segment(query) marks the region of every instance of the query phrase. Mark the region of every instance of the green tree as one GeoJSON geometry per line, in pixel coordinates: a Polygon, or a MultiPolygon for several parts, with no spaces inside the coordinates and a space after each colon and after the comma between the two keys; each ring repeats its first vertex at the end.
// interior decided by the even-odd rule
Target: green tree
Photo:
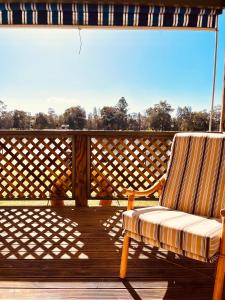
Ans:
{"type": "Polygon", "coordinates": [[[11,111],[9,112],[5,111],[1,113],[0,120],[0,128],[3,129],[9,129],[13,128],[13,112],[11,111]]]}
{"type": "Polygon", "coordinates": [[[116,108],[116,115],[117,129],[119,129],[123,130],[127,129],[128,124],[127,123],[127,117],[128,105],[124,97],[121,97],[118,102],[115,108],[116,108]]]}
{"type": "Polygon", "coordinates": [[[215,131],[219,131],[220,127],[220,123],[221,111],[221,107],[219,104],[217,107],[216,105],[213,112],[212,125],[212,130],[215,131]]]}
{"type": "Polygon", "coordinates": [[[117,115],[118,109],[115,107],[104,106],[100,111],[102,123],[102,126],[104,130],[114,130],[118,129],[117,119],[117,115]]]}
{"type": "Polygon", "coordinates": [[[193,126],[192,114],[192,110],[191,107],[184,106],[183,108],[178,106],[176,115],[177,123],[178,130],[183,131],[185,131],[192,130],[193,126]]]}
{"type": "Polygon", "coordinates": [[[0,100],[0,114],[4,113],[5,112],[7,107],[5,103],[4,102],[0,100]]]}
{"type": "Polygon", "coordinates": [[[130,130],[139,131],[141,126],[140,121],[140,114],[134,113],[133,114],[129,114],[128,116],[127,123],[127,129],[130,130]]]}
{"type": "Polygon", "coordinates": [[[76,107],[71,107],[66,110],[63,115],[63,119],[65,124],[68,124],[71,129],[77,129],[81,130],[85,127],[86,123],[86,113],[84,109],[79,106],[74,106],[76,107]]]}
{"type": "Polygon", "coordinates": [[[40,112],[41,113],[36,114],[34,124],[34,128],[39,129],[46,129],[50,127],[50,125],[48,115],[40,112]]]}
{"type": "Polygon", "coordinates": [[[116,106],[120,112],[124,114],[125,115],[127,114],[128,108],[127,110],[128,106],[127,102],[124,97],[121,97],[118,102],[116,106]]]}
{"type": "Polygon", "coordinates": [[[153,129],[154,130],[158,130],[162,131],[171,130],[171,126],[172,122],[171,114],[173,110],[170,104],[167,103],[167,101],[160,101],[160,103],[159,104],[155,104],[154,107],[151,107],[146,110],[147,117],[149,128],[153,129]]]}
{"type": "Polygon", "coordinates": [[[102,129],[101,113],[98,111],[96,107],[94,107],[93,112],[88,115],[88,117],[87,124],[88,122],[87,128],[93,130],[102,129]]]}
{"type": "Polygon", "coordinates": [[[86,126],[88,130],[93,130],[94,128],[93,114],[91,113],[89,113],[88,116],[86,126]]]}
{"type": "Polygon", "coordinates": [[[55,112],[54,108],[49,108],[48,111],[48,116],[47,114],[48,120],[48,126],[47,128],[53,129],[58,127],[58,117],[56,113],[55,112]]]}
{"type": "Polygon", "coordinates": [[[209,114],[208,112],[204,110],[205,111],[193,112],[192,113],[192,120],[193,128],[191,128],[191,130],[196,131],[208,131],[209,127],[209,114]]]}
{"type": "Polygon", "coordinates": [[[205,110],[196,112],[192,112],[191,106],[190,108],[186,106],[182,108],[178,106],[177,113],[177,120],[178,130],[183,131],[207,131],[209,127],[209,113],[205,110]]]}
{"type": "Polygon", "coordinates": [[[7,107],[5,103],[4,102],[0,100],[0,128],[3,129],[9,129],[13,127],[13,114],[12,112],[8,112],[6,111],[7,107]]]}
{"type": "Polygon", "coordinates": [[[13,113],[13,128],[22,129],[30,129],[31,121],[31,115],[26,112],[19,110],[15,110],[13,113]]]}

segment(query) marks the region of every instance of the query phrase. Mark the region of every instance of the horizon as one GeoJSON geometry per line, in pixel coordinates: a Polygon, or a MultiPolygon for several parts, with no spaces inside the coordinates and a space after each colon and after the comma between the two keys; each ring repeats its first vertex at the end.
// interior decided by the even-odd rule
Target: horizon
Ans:
{"type": "MultiPolygon", "coordinates": [[[[93,113],[96,108],[98,116],[101,112],[101,108],[106,107],[109,105],[104,105],[101,107],[93,107],[92,111],[87,111],[80,105],[78,104],[75,106],[66,107],[64,111],[57,113],[54,108],[55,107],[48,107],[47,111],[43,112],[44,111],[38,111],[30,112],[23,109],[18,109],[16,108],[9,110],[6,104],[6,109],[3,111],[9,112],[22,111],[26,113],[32,117],[34,117],[38,114],[44,114],[49,115],[53,113],[57,116],[62,116],[65,112],[67,110],[73,107],[79,107],[84,110],[86,114],[86,118],[88,118],[88,115],[93,113]]],[[[206,113],[210,114],[210,109],[206,109],[194,110],[192,106],[190,105],[180,106],[174,107],[171,105],[172,110],[169,114],[173,117],[175,117],[176,116],[178,107],[182,108],[186,107],[191,108],[192,113],[208,112],[206,113]]],[[[146,115],[146,112],[147,108],[142,111],[135,111],[129,112],[129,103],[127,103],[128,105],[127,109],[128,109],[127,115],[136,115],[141,114],[142,116],[146,115]]],[[[218,105],[214,105],[214,112],[219,111],[221,110],[221,106],[219,103],[218,105]]],[[[159,103],[155,103],[148,107],[149,108],[153,108],[156,104],[160,104],[161,101],[157,102],[159,103]]],[[[118,101],[113,104],[108,106],[112,107],[116,107],[118,102],[118,101]]],[[[120,98],[125,98],[126,101],[126,97],[122,97],[120,98]]],[[[170,105],[167,101],[165,102],[170,105]]],[[[1,104],[5,104],[4,102],[1,104]]]]}
{"type": "MultiPolygon", "coordinates": [[[[150,30],[88,30],[84,29],[80,31],[82,46],[80,42],[79,29],[1,29],[0,34],[1,44],[0,53],[3,58],[1,69],[0,99],[7,105],[7,110],[23,110],[32,114],[40,112],[47,113],[48,108],[54,108],[57,114],[62,114],[68,107],[80,105],[88,113],[92,112],[94,107],[113,106],[124,96],[129,106],[128,113],[139,112],[143,113],[146,109],[161,101],[165,100],[176,110],[178,106],[191,106],[194,111],[210,110],[211,103],[214,56],[215,33],[202,31],[150,30]]],[[[215,96],[215,106],[221,104],[223,75],[223,64],[225,44],[225,14],[219,17],[219,29],[217,73],[215,96]]]]}

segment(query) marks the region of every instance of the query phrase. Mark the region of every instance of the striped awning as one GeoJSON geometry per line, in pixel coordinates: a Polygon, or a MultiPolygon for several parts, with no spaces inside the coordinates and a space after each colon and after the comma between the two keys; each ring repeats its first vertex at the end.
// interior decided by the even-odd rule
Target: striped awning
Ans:
{"type": "Polygon", "coordinates": [[[166,28],[178,28],[215,29],[217,26],[217,21],[218,15],[222,13],[222,9],[206,9],[198,8],[176,7],[151,6],[143,5],[95,4],[73,3],[0,3],[0,25],[46,25],[44,26],[52,25],[56,26],[58,25],[82,27],[84,26],[89,27],[129,27],[166,28]]]}

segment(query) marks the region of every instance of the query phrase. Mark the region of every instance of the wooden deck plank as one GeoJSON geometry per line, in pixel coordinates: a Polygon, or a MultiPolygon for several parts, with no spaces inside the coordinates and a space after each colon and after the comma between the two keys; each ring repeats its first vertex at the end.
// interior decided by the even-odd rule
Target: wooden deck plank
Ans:
{"type": "Polygon", "coordinates": [[[105,299],[103,300],[112,299],[116,299],[120,300],[124,299],[131,300],[135,299],[140,300],[150,300],[162,299],[173,300],[177,299],[190,300],[190,299],[195,300],[210,300],[212,294],[210,288],[203,288],[197,289],[196,295],[194,295],[190,298],[187,294],[193,291],[190,289],[179,289],[181,290],[168,288],[166,289],[131,289],[125,288],[123,289],[59,289],[55,290],[51,289],[0,289],[0,292],[2,299],[15,300],[13,299],[24,300],[31,300],[29,299],[39,300],[41,296],[44,299],[58,299],[62,300],[81,299],[105,299]]]}
{"type": "MultiPolygon", "coordinates": [[[[124,288],[124,282],[118,278],[79,278],[69,278],[62,277],[55,280],[52,278],[45,279],[47,278],[35,277],[36,278],[31,277],[26,281],[22,278],[20,282],[18,278],[13,278],[9,281],[0,281],[0,288],[28,288],[30,289],[35,288],[64,289],[68,288],[72,289],[83,288],[105,288],[115,288],[119,289],[124,288]]],[[[124,281],[129,283],[133,288],[144,289],[175,287],[181,288],[191,286],[192,288],[211,287],[213,279],[208,279],[203,282],[202,278],[173,277],[173,280],[166,279],[148,278],[129,278],[124,281]]]]}
{"type": "Polygon", "coordinates": [[[172,300],[201,299],[207,300],[211,298],[215,268],[215,264],[206,264],[182,257],[161,249],[140,244],[134,241],[131,244],[129,255],[128,274],[126,281],[121,281],[118,276],[122,243],[122,231],[121,214],[124,209],[111,207],[105,208],[66,208],[34,207],[29,208],[19,207],[14,208],[6,207],[1,207],[0,232],[0,300],[34,300],[42,298],[46,300],[89,299],[124,299],[146,300],[163,299],[172,300]]]}
{"type": "MultiPolygon", "coordinates": [[[[104,278],[117,277],[118,275],[118,267],[100,268],[97,269],[97,265],[95,268],[86,270],[81,265],[76,268],[70,268],[64,269],[52,268],[40,269],[36,268],[24,269],[16,269],[18,268],[10,269],[1,269],[1,278],[8,279],[6,278],[15,277],[21,278],[40,277],[47,278],[51,277],[56,278],[65,277],[83,277],[87,278],[92,277],[102,278],[104,273],[104,278]]],[[[199,272],[199,269],[195,274],[194,270],[178,270],[175,268],[168,268],[153,270],[144,270],[140,268],[129,268],[129,276],[134,277],[134,276],[138,277],[157,278],[172,278],[176,276],[182,276],[186,277],[201,276],[204,278],[211,275],[211,270],[208,270],[208,272],[199,272]]]]}
{"type": "MultiPolygon", "coordinates": [[[[99,252],[99,257],[91,257],[86,259],[82,259],[82,261],[76,259],[70,260],[57,259],[43,260],[40,259],[36,260],[12,260],[14,259],[1,260],[0,269],[5,268],[30,268],[31,266],[34,268],[46,268],[46,266],[51,267],[53,266],[57,268],[71,268],[79,266],[94,268],[98,265],[100,267],[118,266],[120,262],[119,258],[112,257],[112,253],[106,252],[103,260],[99,252]],[[90,267],[90,258],[92,264],[90,267]],[[109,257],[111,254],[111,258],[109,257]]],[[[181,264],[180,259],[175,260],[171,260],[161,259],[160,264],[156,257],[143,258],[138,257],[138,259],[134,259],[130,258],[128,264],[129,262],[129,269],[133,267],[142,269],[143,267],[148,268],[174,268],[174,265],[182,269],[185,267],[190,269],[207,269],[214,270],[214,265],[205,264],[200,262],[194,263],[190,266],[191,260],[185,261],[181,264]]],[[[93,253],[97,256],[97,252],[93,253]]]]}

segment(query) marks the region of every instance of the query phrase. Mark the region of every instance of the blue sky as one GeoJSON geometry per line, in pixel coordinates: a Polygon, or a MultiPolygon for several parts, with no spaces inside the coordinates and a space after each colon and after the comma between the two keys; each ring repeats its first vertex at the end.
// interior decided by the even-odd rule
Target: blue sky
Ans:
{"type": "MultiPolygon", "coordinates": [[[[143,111],[161,100],[166,100],[174,107],[187,105],[192,106],[194,110],[209,109],[211,100],[215,33],[199,31],[111,30],[81,30],[82,44],[82,49],[79,56],[80,41],[77,29],[0,29],[0,52],[1,62],[0,85],[0,99],[6,103],[9,109],[21,109],[34,113],[39,111],[46,112],[49,107],[54,107],[57,113],[61,113],[70,106],[81,105],[90,113],[94,106],[113,105],[124,95],[129,105],[129,112],[143,111]]],[[[218,66],[216,90],[216,105],[221,102],[222,92],[223,64],[225,45],[225,14],[219,18],[219,30],[218,66]]]]}

